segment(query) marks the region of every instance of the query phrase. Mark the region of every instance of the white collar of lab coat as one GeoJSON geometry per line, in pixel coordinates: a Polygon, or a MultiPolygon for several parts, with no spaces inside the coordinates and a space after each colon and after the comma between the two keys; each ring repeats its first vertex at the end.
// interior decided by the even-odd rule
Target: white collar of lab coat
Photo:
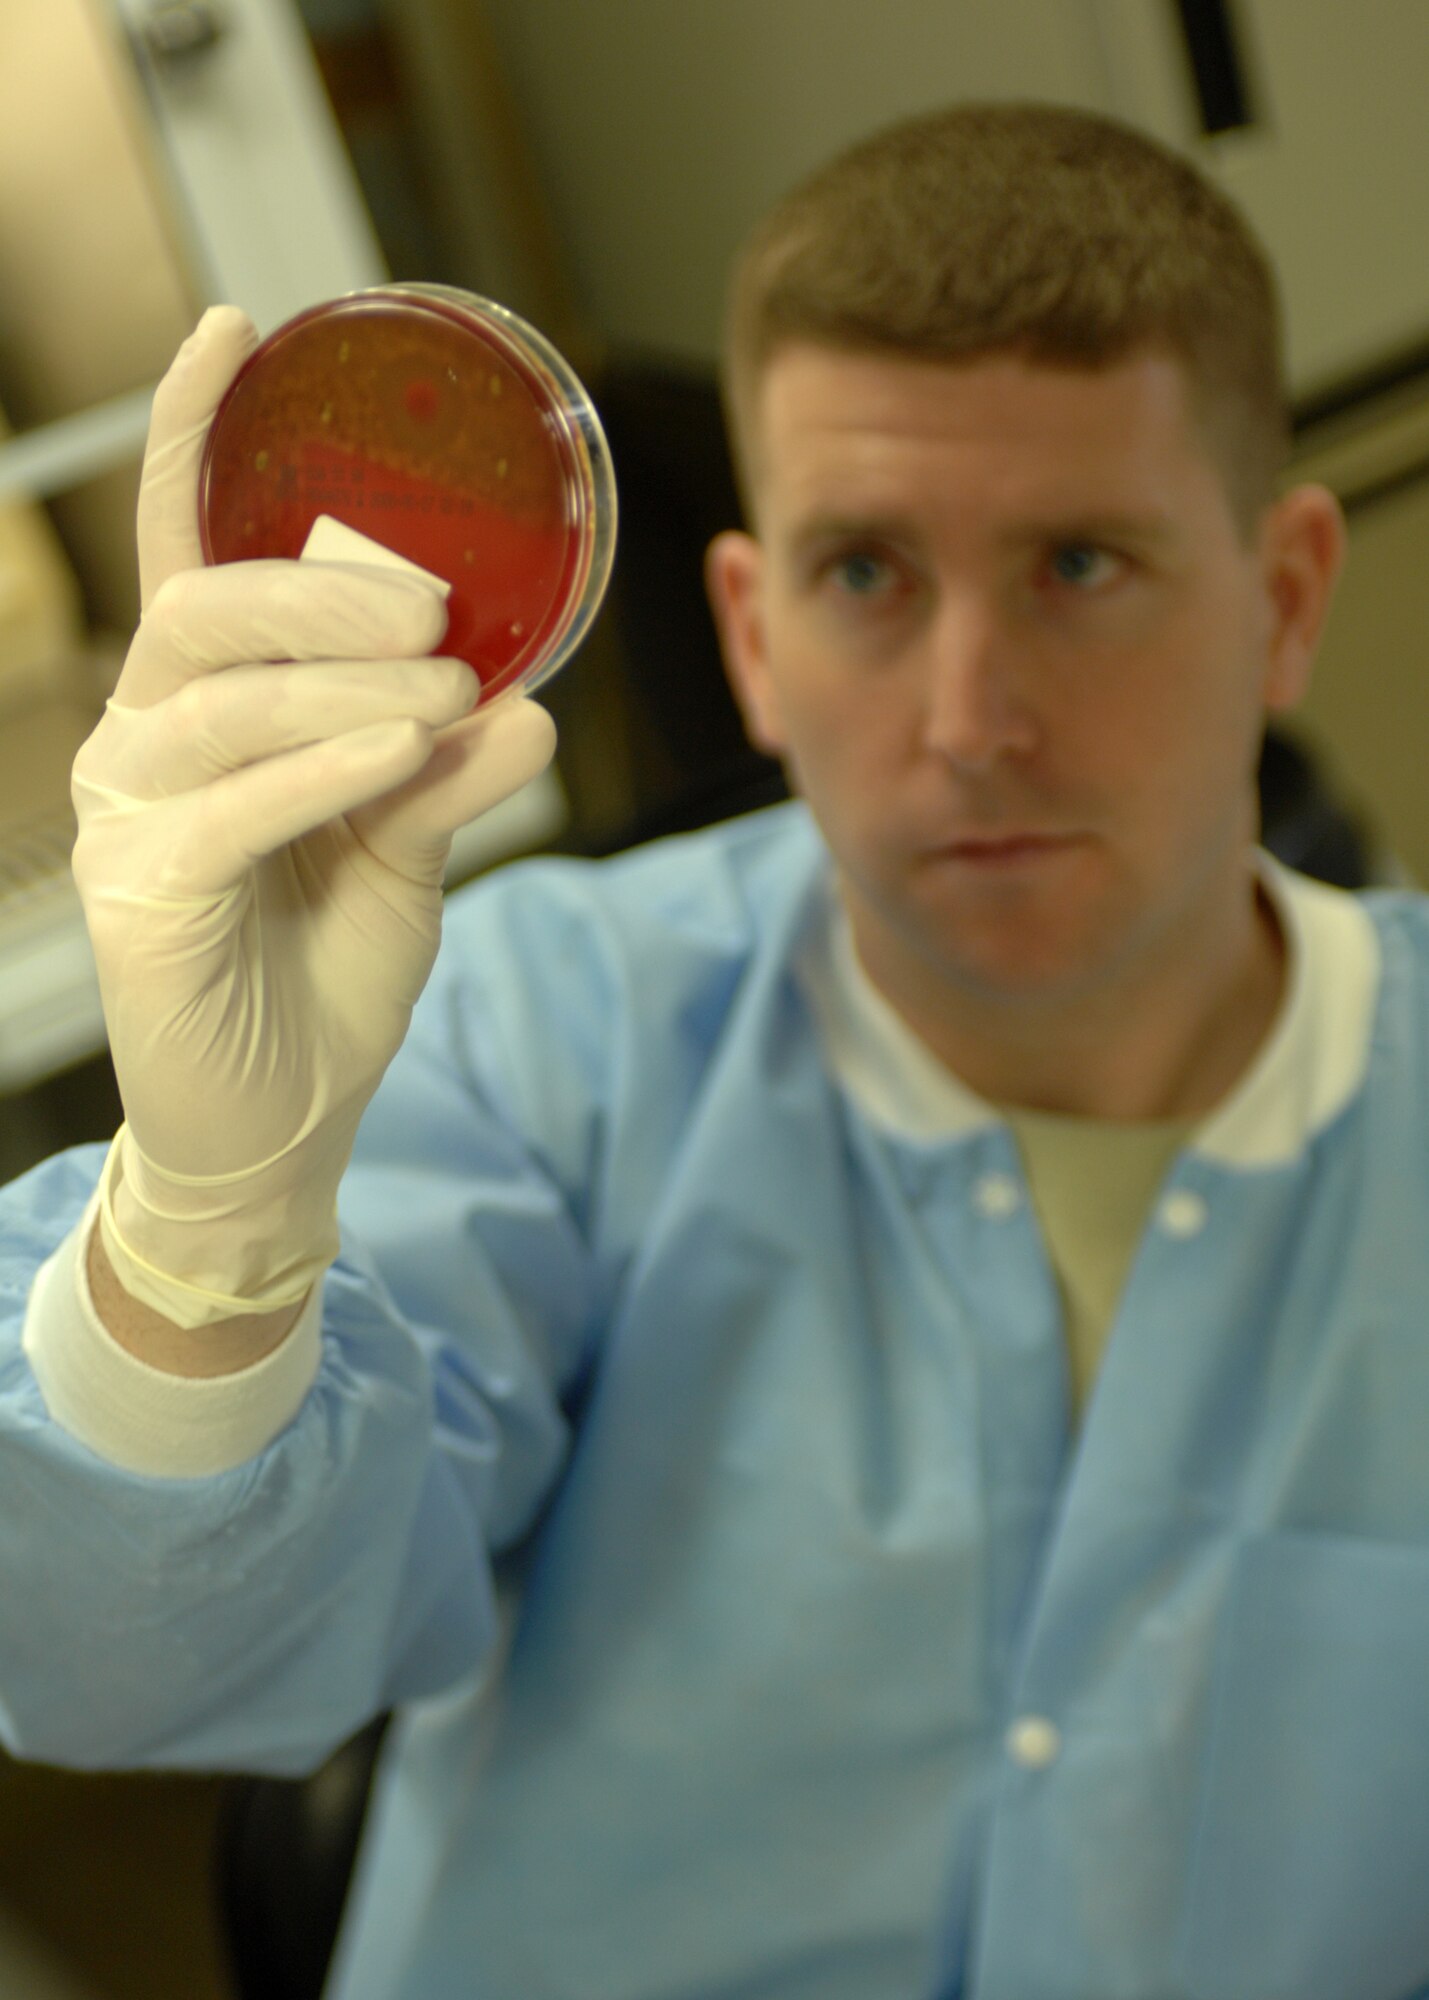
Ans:
{"type": "MultiPolygon", "coordinates": [[[[1287,979],[1277,1020],[1240,1080],[1194,1131],[1193,1151],[1218,1163],[1243,1168],[1271,1166],[1294,1159],[1355,1095],[1366,1071],[1382,969],[1379,935],[1359,899],[1286,869],[1263,850],[1255,850],[1256,873],[1279,919],[1287,947],[1287,979]]],[[[801,957],[801,974],[834,1076],[872,1122],[895,1135],[926,1142],[966,1136],[1004,1122],[1001,1113],[944,1067],[873,984],[857,957],[848,916],[832,892],[801,957]]]]}

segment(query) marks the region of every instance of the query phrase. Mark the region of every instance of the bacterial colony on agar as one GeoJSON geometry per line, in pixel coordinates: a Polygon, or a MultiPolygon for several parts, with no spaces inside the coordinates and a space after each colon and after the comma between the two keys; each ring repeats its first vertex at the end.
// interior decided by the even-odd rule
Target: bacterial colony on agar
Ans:
{"type": "Polygon", "coordinates": [[[349,295],[301,314],[271,335],[245,364],[220,405],[207,441],[200,481],[200,530],[209,562],[300,556],[316,521],[326,516],[430,572],[449,585],[447,633],[438,650],[470,661],[481,679],[483,701],[518,686],[531,689],[561,666],[588,627],[605,588],[613,555],[615,496],[609,458],[594,408],[570,368],[539,334],[504,309],[442,287],[396,287],[349,295]]]}

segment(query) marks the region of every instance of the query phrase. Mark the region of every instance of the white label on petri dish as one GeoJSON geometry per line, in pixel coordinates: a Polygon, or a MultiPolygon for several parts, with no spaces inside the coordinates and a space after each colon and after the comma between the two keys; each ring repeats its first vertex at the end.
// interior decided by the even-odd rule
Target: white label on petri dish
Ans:
{"type": "Polygon", "coordinates": [[[373,539],[327,515],[319,515],[315,520],[301,552],[300,560],[365,563],[396,568],[426,577],[448,597],[453,587],[450,583],[373,539]]]}

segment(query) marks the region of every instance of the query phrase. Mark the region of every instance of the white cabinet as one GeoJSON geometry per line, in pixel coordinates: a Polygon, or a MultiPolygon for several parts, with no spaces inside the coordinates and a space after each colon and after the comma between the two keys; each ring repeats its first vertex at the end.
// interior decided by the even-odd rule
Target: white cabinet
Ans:
{"type": "Polygon", "coordinates": [[[1224,15],[1245,74],[1254,119],[1246,128],[1208,137],[1203,131],[1179,8],[1159,0],[1097,0],[1110,108],[1189,154],[1240,203],[1271,248],[1281,279],[1287,308],[1289,376],[1296,399],[1317,395],[1412,350],[1429,348],[1429,9],[1423,0],[1246,0],[1188,12],[1224,15]]]}
{"type": "MultiPolygon", "coordinates": [[[[879,0],[535,0],[486,0],[484,11],[526,126],[569,264],[596,330],[614,342],[710,358],[717,347],[725,269],[745,230],[794,179],[845,143],[885,122],[953,99],[1033,97],[1118,114],[1185,151],[1237,196],[1272,247],[1288,301],[1290,374],[1297,396],[1317,391],[1429,336],[1429,7],[1425,0],[1222,0],[1183,8],[1168,0],[879,0]],[[1259,119],[1253,130],[1204,136],[1183,18],[1220,16],[1238,52],[1259,119]]],[[[436,15],[434,0],[406,0],[436,15]]]]}
{"type": "MultiPolygon", "coordinates": [[[[568,268],[596,332],[617,344],[709,360],[717,347],[727,264],[750,225],[792,182],[839,147],[881,124],[957,97],[1025,95],[1082,104],[1101,103],[1106,88],[1098,19],[1090,0],[792,0],[487,0],[484,9],[511,93],[521,109],[568,268]]],[[[436,16],[434,0],[411,1],[436,16]]]]}
{"type": "Polygon", "coordinates": [[[307,37],[289,0],[224,0],[224,4],[178,6],[152,0],[104,0],[112,25],[138,70],[157,167],[168,183],[200,289],[207,299],[239,302],[265,332],[307,305],[350,289],[381,282],[386,274],[376,235],[326,98],[307,37]]]}

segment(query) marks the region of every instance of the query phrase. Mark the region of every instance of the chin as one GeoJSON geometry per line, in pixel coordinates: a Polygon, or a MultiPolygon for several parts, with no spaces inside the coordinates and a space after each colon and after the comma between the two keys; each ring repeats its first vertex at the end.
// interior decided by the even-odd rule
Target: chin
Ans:
{"type": "Polygon", "coordinates": [[[1077,998],[1098,984],[1098,968],[1079,959],[1046,953],[1022,955],[955,952],[945,953],[938,968],[945,983],[980,1003],[1010,1006],[1038,1006],[1065,1003],[1077,998]]]}
{"type": "Polygon", "coordinates": [[[1112,927],[1092,920],[1090,913],[1063,902],[1060,906],[990,919],[983,913],[939,913],[936,920],[919,923],[914,948],[941,981],[979,1000],[1009,1004],[1069,1001],[1086,994],[1105,981],[1125,954],[1112,927]]]}

